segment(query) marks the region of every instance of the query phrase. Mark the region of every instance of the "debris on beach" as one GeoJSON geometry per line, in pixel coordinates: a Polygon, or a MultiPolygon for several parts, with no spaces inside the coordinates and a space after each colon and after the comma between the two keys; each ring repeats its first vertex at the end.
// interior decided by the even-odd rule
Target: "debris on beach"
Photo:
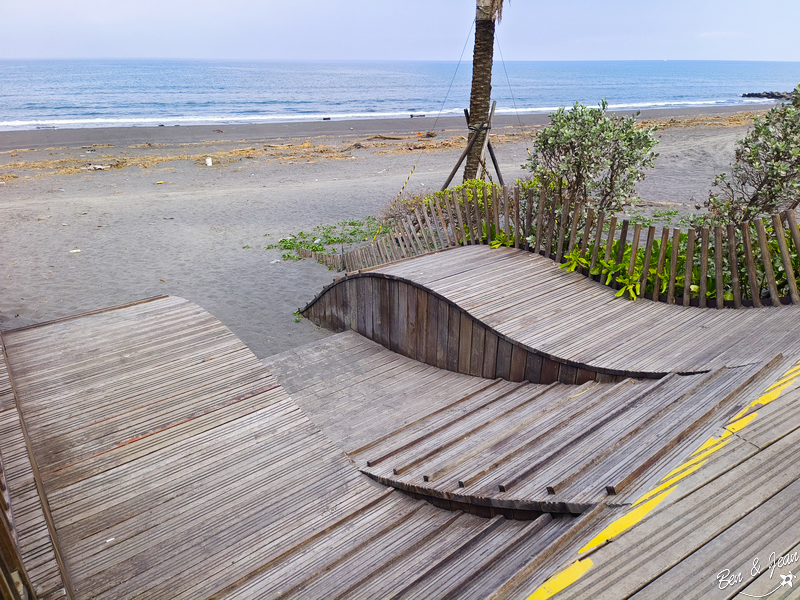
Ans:
{"type": "Polygon", "coordinates": [[[211,157],[206,157],[205,162],[206,166],[212,166],[212,162],[213,162],[211,157]]]}
{"type": "Polygon", "coordinates": [[[760,112],[756,111],[748,111],[746,112],[738,112],[726,115],[701,115],[685,117],[677,117],[657,119],[643,119],[637,122],[637,127],[650,127],[657,124],[659,131],[673,127],[677,127],[684,128],[702,126],[715,127],[728,127],[747,126],[752,124],[752,120],[760,112]]]}
{"type": "Polygon", "coordinates": [[[90,165],[81,169],[91,171],[103,170],[107,170],[113,167],[109,164],[106,165],[90,165]]]}
{"type": "Polygon", "coordinates": [[[73,249],[68,251],[70,252],[68,253],[74,253],[72,254],[79,253],[82,251],[79,249],[73,249]]]}

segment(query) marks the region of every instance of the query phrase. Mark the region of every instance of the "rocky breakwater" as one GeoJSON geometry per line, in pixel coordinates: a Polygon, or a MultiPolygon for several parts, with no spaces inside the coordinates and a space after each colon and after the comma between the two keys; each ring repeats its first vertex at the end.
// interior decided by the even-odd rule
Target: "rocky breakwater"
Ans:
{"type": "Polygon", "coordinates": [[[791,101],[793,97],[793,92],[771,92],[767,92],[745,93],[740,96],[746,98],[758,98],[780,100],[791,101]]]}

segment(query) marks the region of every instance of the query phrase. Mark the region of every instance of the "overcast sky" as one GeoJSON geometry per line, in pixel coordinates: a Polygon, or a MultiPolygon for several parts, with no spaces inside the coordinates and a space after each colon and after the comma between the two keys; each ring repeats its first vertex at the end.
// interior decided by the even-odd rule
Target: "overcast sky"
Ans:
{"type": "MultiPolygon", "coordinates": [[[[475,13],[475,0],[139,0],[112,2],[81,0],[0,0],[0,58],[128,58],[424,60],[458,60],[475,13]]],[[[624,60],[643,59],[800,60],[800,0],[562,0],[556,1],[508,0],[497,33],[504,60],[624,60]]],[[[464,58],[471,58],[471,43],[464,58]]]]}

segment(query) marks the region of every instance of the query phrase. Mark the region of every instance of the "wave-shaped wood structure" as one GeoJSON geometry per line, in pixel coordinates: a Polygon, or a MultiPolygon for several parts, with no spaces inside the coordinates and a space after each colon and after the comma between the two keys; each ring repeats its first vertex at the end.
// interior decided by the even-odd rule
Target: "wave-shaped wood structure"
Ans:
{"type": "MultiPolygon", "coordinates": [[[[76,598],[562,598],[683,597],[719,591],[719,572],[743,570],[753,557],[788,556],[800,545],[796,501],[800,469],[791,458],[800,430],[800,337],[794,324],[799,308],[706,311],[664,303],[619,301],[611,291],[534,253],[475,245],[447,250],[349,275],[333,283],[305,309],[308,316],[343,333],[260,362],[221,322],[183,298],[160,297],[0,334],[0,588],[5,598],[76,598]]],[[[774,581],[763,575],[726,580],[726,595],[769,593],[774,581]]],[[[790,578],[788,557],[777,573],[790,578]]]]}
{"type": "Polygon", "coordinates": [[[583,514],[601,505],[626,506],[678,465],[688,453],[744,405],[781,361],[781,355],[765,364],[719,369],[705,374],[682,376],[673,374],[656,381],[627,379],[615,384],[588,383],[581,385],[516,383],[472,377],[432,368],[387,350],[353,332],[345,332],[309,347],[304,347],[264,360],[297,402],[350,457],[362,471],[378,481],[451,509],[460,509],[486,517],[501,514],[509,518],[529,518],[542,512],[583,514]]]}
{"type": "MultiPolygon", "coordinates": [[[[313,420],[347,452],[363,472],[436,505],[492,518],[530,519],[537,514],[531,510],[585,510],[582,521],[554,543],[558,567],[533,562],[528,569],[548,577],[526,588],[502,587],[490,597],[542,599],[717,597],[770,594],[793,569],[792,553],[800,551],[800,531],[794,524],[800,470],[790,458],[800,434],[800,362],[778,355],[766,364],[724,369],[700,375],[668,376],[657,381],[548,386],[485,380],[438,369],[391,352],[349,331],[321,342],[265,360],[313,420]],[[492,497],[463,494],[482,490],[441,486],[435,477],[424,480],[431,466],[465,465],[491,447],[483,457],[504,476],[517,472],[525,477],[517,490],[516,503],[502,504],[504,492],[496,487],[492,497]],[[563,474],[564,489],[554,484],[552,498],[566,490],[596,491],[627,462],[629,489],[609,490],[589,505],[530,502],[549,494],[548,476],[563,474]],[[772,579],[767,568],[749,576],[754,558],[781,566],[772,579]],[[639,391],[628,412],[618,410],[624,387],[639,391]],[[588,416],[598,407],[607,407],[606,419],[588,416]],[[537,450],[524,453],[526,443],[537,450]]],[[[791,588],[777,597],[793,598],[791,588]]]]}
{"type": "Polygon", "coordinates": [[[1,546],[5,574],[24,579],[30,597],[107,598],[332,598],[417,597],[485,598],[500,591],[519,594],[543,578],[546,569],[576,542],[597,532],[615,511],[584,517],[538,513],[525,522],[497,516],[487,519],[460,511],[448,511],[377,484],[358,471],[344,453],[294,403],[276,379],[234,335],[208,313],[178,297],[157,299],[4,333],[3,414],[18,408],[17,435],[2,427],[0,441],[14,522],[4,521],[5,541],[19,536],[16,547],[1,546]],[[29,460],[29,480],[23,481],[13,475],[21,458],[29,460]],[[30,499],[41,502],[38,520],[28,521],[30,499]],[[8,563],[19,558],[25,567],[8,563]]]}
{"type": "Polygon", "coordinates": [[[564,272],[548,259],[522,250],[469,245],[347,275],[334,281],[300,311],[314,322],[333,331],[354,330],[392,350],[434,366],[471,375],[515,381],[581,383],[592,380],[607,382],[620,377],[661,377],[669,373],[696,373],[724,366],[736,366],[753,362],[754,345],[765,354],[800,350],[800,339],[788,324],[800,314],[800,307],[788,306],[780,310],[703,311],[663,303],[633,302],[616,298],[613,291],[578,274],[564,272]]]}

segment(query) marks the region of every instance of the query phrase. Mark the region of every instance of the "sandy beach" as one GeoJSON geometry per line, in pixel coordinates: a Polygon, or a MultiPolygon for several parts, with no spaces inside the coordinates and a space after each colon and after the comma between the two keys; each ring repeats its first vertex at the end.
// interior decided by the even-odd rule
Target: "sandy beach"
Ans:
{"type": "MultiPolygon", "coordinates": [[[[174,294],[201,305],[234,331],[260,358],[322,338],[327,333],[304,321],[295,324],[293,313],[336,275],[312,261],[283,262],[279,251],[263,249],[285,235],[317,225],[378,214],[396,196],[415,163],[417,167],[408,189],[417,192],[440,188],[466,142],[463,119],[415,119],[339,121],[288,124],[17,131],[0,132],[0,331],[153,296],[174,294]]],[[[638,189],[646,211],[673,209],[683,213],[706,198],[714,175],[729,168],[735,141],[745,134],[752,114],[729,108],[643,112],[640,119],[659,124],[659,160],[638,189]]],[[[547,122],[545,114],[523,117],[498,117],[491,134],[506,182],[526,176],[522,168],[533,133],[547,122]]]]}

